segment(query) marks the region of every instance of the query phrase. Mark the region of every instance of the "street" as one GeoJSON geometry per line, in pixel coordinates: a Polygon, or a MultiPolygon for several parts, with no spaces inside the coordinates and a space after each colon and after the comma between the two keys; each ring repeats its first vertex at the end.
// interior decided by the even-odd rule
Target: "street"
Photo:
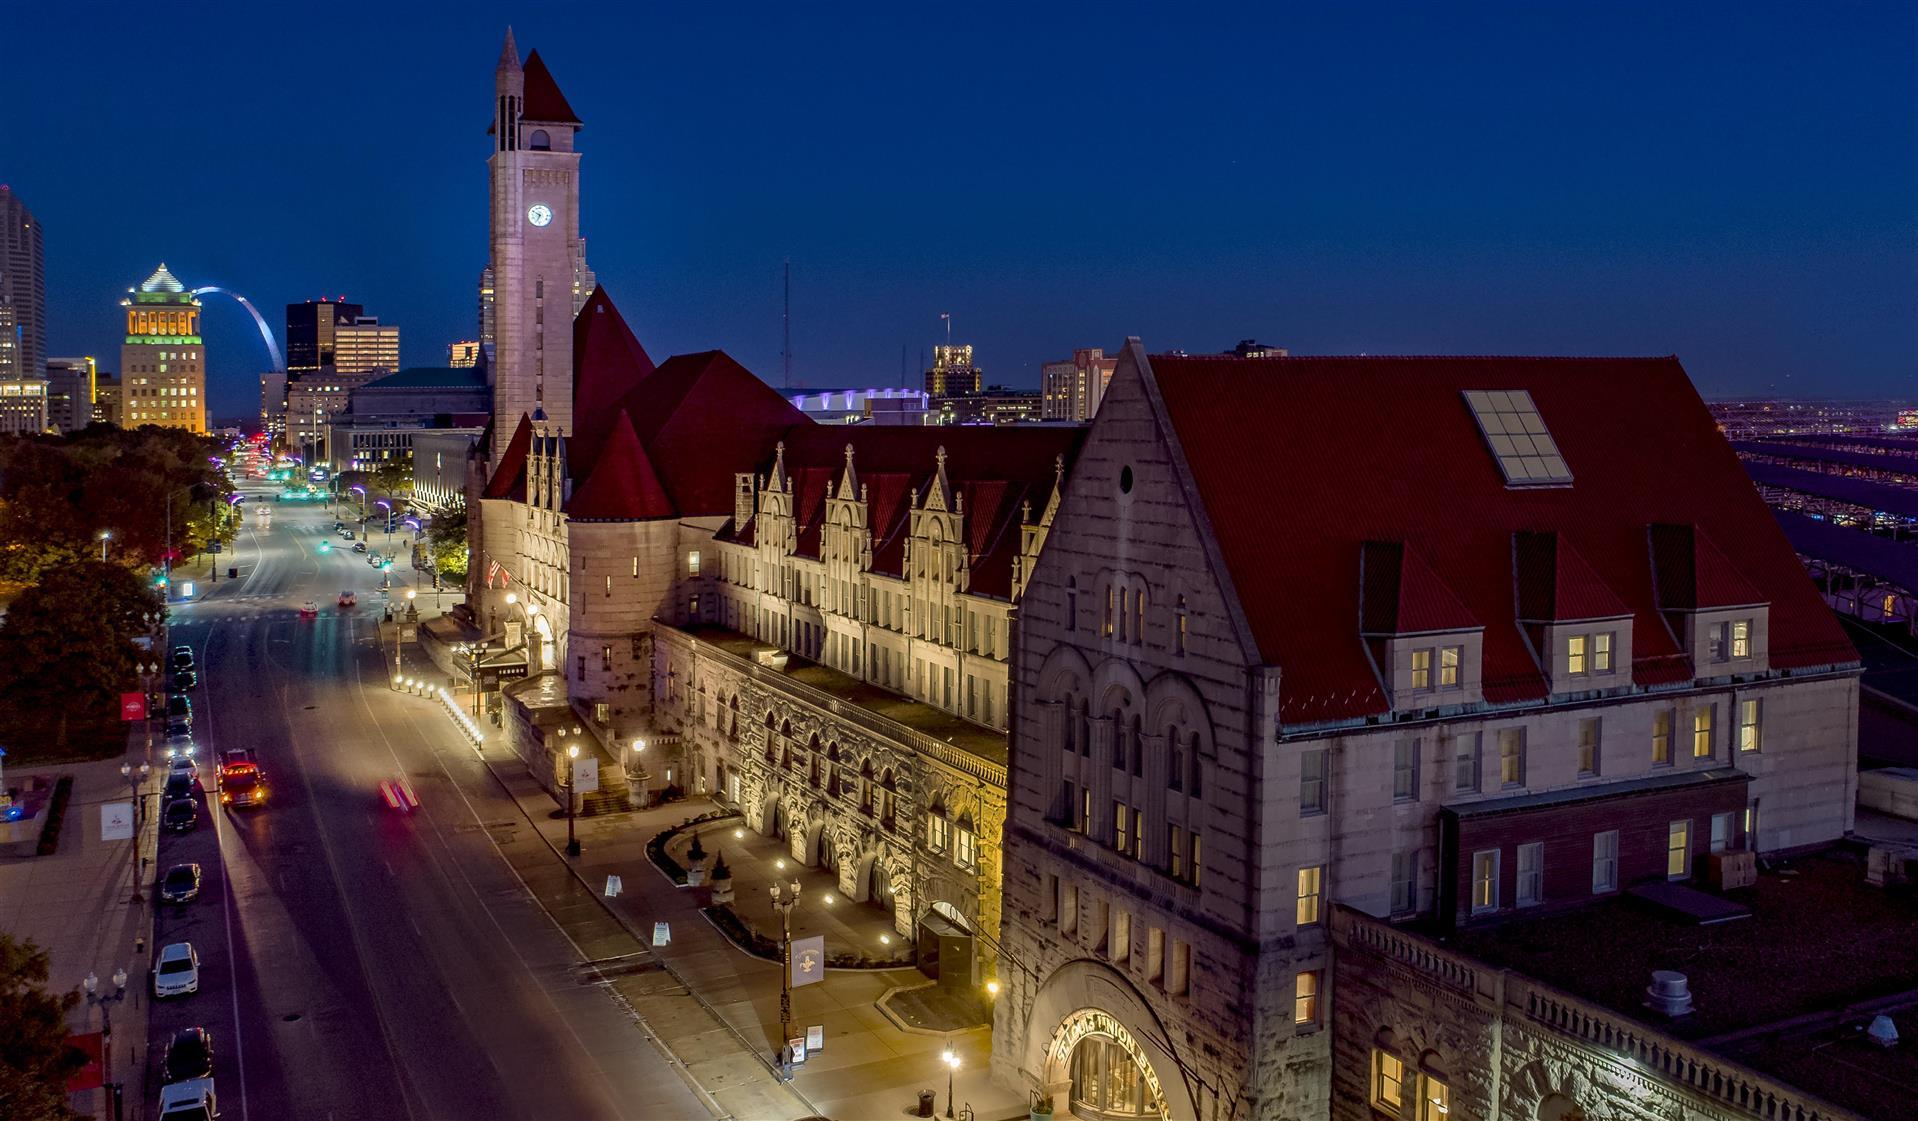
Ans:
{"type": "MultiPolygon", "coordinates": [[[[271,785],[264,808],[223,811],[208,792],[197,831],[162,836],[157,875],[182,860],[199,862],[207,875],[200,900],[158,909],[153,948],[190,939],[202,959],[198,993],[154,1004],[146,1110],[156,1097],[165,1043],[178,1028],[199,1023],[213,1033],[221,1114],[230,1121],[288,1118],[698,1118],[710,1112],[616,1000],[580,976],[583,956],[530,895],[496,846],[518,812],[434,701],[391,690],[392,648],[379,645],[380,575],[332,531],[335,516],[322,504],[275,503],[256,487],[248,504],[273,506],[272,529],[259,532],[253,516],[199,600],[173,604],[170,645],[191,645],[202,669],[193,699],[204,786],[210,791],[219,750],[254,749],[271,785]],[[380,799],[379,783],[400,778],[419,796],[420,808],[402,815],[380,799]],[[358,594],[357,608],[335,606],[343,588],[358,594]],[[298,615],[307,599],[320,605],[317,619],[298,615]]],[[[400,607],[411,572],[395,566],[393,596],[400,607]]]]}

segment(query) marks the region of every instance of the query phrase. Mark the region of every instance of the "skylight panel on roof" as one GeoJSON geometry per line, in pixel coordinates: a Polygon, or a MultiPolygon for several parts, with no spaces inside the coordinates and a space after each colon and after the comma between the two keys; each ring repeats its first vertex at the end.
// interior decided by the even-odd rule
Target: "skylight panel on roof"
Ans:
{"type": "Polygon", "coordinates": [[[1566,485],[1572,483],[1572,475],[1561,453],[1546,427],[1528,390],[1466,390],[1464,395],[1487,443],[1510,486],[1566,485]]]}

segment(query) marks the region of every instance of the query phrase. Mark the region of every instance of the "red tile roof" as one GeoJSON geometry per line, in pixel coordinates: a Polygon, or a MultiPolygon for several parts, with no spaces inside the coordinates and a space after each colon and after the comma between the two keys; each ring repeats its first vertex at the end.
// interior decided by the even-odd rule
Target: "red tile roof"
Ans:
{"type": "Polygon", "coordinates": [[[529,54],[524,66],[524,100],[521,113],[522,119],[535,122],[582,124],[563,94],[536,49],[529,54]]]}
{"type": "Polygon", "coordinates": [[[526,467],[533,436],[532,421],[523,413],[497,467],[482,493],[484,498],[509,498],[515,501],[526,501],[526,467]]]}
{"type": "Polygon", "coordinates": [[[672,357],[641,381],[622,401],[677,511],[684,516],[730,515],[733,511],[734,472],[745,472],[770,459],[771,449],[788,429],[815,426],[788,401],[721,351],[710,351],[672,357]]]}
{"type": "Polygon", "coordinates": [[[1366,542],[1361,549],[1361,625],[1364,632],[1382,635],[1477,629],[1481,625],[1459,599],[1415,552],[1398,542],[1366,542]]]}
{"type": "Polygon", "coordinates": [[[1700,604],[1737,601],[1748,589],[1770,605],[1770,662],[1775,669],[1854,664],[1856,656],[1675,358],[1623,359],[1444,358],[1238,358],[1159,356],[1149,364],[1261,657],[1285,672],[1280,718],[1293,725],[1356,719],[1388,708],[1359,634],[1359,557],[1366,542],[1404,542],[1485,628],[1483,673],[1488,701],[1542,700],[1548,687],[1517,626],[1513,534],[1541,530],[1575,543],[1591,579],[1568,563],[1566,596],[1582,612],[1607,588],[1633,616],[1633,679],[1643,686],[1689,678],[1654,591],[1649,526],[1698,526],[1693,592],[1700,604]],[[1461,395],[1465,389],[1527,389],[1575,475],[1570,487],[1509,488],[1461,395]],[[1736,560],[1710,546],[1725,541],[1736,560]]]}
{"type": "Polygon", "coordinates": [[[596,468],[590,477],[574,491],[566,505],[566,513],[573,520],[632,521],[674,517],[675,511],[627,415],[621,411],[617,417],[596,468]]]}
{"type": "Polygon", "coordinates": [[[1548,622],[1614,618],[1631,614],[1623,600],[1604,584],[1566,538],[1554,532],[1522,531],[1514,535],[1513,547],[1518,587],[1518,617],[1525,621],[1548,622]]]}
{"type": "Polygon", "coordinates": [[[586,477],[621,412],[618,404],[656,369],[653,362],[613,302],[603,284],[587,300],[573,322],[573,413],[576,428],[569,443],[570,468],[576,480],[586,477]]]}

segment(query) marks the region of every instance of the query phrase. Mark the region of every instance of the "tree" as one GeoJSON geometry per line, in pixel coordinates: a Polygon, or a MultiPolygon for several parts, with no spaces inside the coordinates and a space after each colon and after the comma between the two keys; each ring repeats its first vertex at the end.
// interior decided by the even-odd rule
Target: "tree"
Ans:
{"type": "Polygon", "coordinates": [[[118,693],[134,680],[139,651],[132,639],[149,631],[148,617],[160,604],[143,580],[119,565],[88,559],[52,570],[13,601],[0,628],[0,725],[9,728],[10,744],[34,753],[66,754],[73,729],[118,725],[118,693]]]}
{"type": "Polygon", "coordinates": [[[59,994],[47,993],[48,956],[30,941],[20,942],[0,931],[0,1116],[15,1121],[84,1121],[83,1116],[68,1108],[66,1082],[86,1064],[86,1056],[68,1042],[67,1015],[80,999],[73,990],[59,994]]]}
{"type": "Polygon", "coordinates": [[[436,514],[428,524],[429,553],[433,565],[443,579],[465,580],[469,569],[468,522],[466,509],[436,514]]]}
{"type": "Polygon", "coordinates": [[[413,474],[413,465],[410,458],[381,460],[371,473],[372,482],[371,486],[383,496],[396,497],[410,496],[412,492],[413,474]]]}

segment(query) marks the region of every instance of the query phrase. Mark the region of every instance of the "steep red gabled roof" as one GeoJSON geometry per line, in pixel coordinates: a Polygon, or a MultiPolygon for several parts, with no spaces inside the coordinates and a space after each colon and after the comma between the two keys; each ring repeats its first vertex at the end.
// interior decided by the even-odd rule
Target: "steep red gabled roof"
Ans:
{"type": "Polygon", "coordinates": [[[1365,542],[1360,549],[1361,587],[1361,630],[1375,635],[1410,634],[1477,629],[1481,624],[1417,553],[1400,542],[1375,542],[1365,542]]]}
{"type": "Polygon", "coordinates": [[[1661,603],[1666,609],[1681,611],[1752,605],[1766,602],[1766,596],[1720,551],[1702,528],[1691,524],[1660,524],[1649,527],[1649,540],[1661,603]]]}
{"type": "Polygon", "coordinates": [[[655,365],[615,305],[604,285],[597,286],[573,322],[573,358],[574,368],[573,413],[576,428],[569,445],[569,470],[577,483],[586,479],[620,412],[618,403],[654,372],[655,365]]]}
{"type": "Polygon", "coordinates": [[[564,509],[572,520],[632,521],[674,517],[675,511],[628,417],[621,412],[614,423],[612,433],[591,476],[573,492],[564,509]]]}
{"type": "Polygon", "coordinates": [[[774,444],[790,430],[815,428],[814,423],[774,390],[722,352],[710,351],[671,357],[640,382],[621,402],[648,452],[675,507],[682,516],[730,515],[734,510],[733,473],[751,471],[770,460],[774,444]]]}
{"type": "Polygon", "coordinates": [[[1522,531],[1514,535],[1513,550],[1520,620],[1546,622],[1615,618],[1632,614],[1623,600],[1604,583],[1562,534],[1551,532],[1522,531]]]}
{"type": "Polygon", "coordinates": [[[1856,664],[1857,657],[1676,359],[1392,358],[1239,358],[1160,356],[1149,365],[1260,658],[1283,669],[1281,719],[1289,726],[1358,719],[1386,709],[1360,630],[1353,558],[1365,541],[1403,541],[1420,555],[1484,628],[1483,671],[1488,697],[1543,700],[1548,686],[1516,622],[1512,534],[1530,529],[1572,536],[1596,583],[1611,590],[1633,617],[1633,680],[1642,685],[1671,680],[1677,650],[1655,594],[1646,527],[1659,524],[1695,525],[1711,539],[1737,544],[1735,568],[1713,549],[1699,549],[1693,595],[1701,602],[1737,600],[1741,583],[1770,605],[1770,664],[1781,669],[1856,664]],[[1462,395],[1467,390],[1527,390],[1574,476],[1569,486],[1509,487],[1462,395]]]}
{"type": "Polygon", "coordinates": [[[524,65],[524,99],[521,115],[524,120],[549,123],[582,124],[543,61],[537,49],[529,54],[524,65]]]}
{"type": "Polygon", "coordinates": [[[524,501],[526,494],[526,466],[533,436],[532,422],[526,414],[522,414],[514,433],[501,456],[500,461],[482,493],[485,498],[509,498],[515,501],[524,501]]]}

